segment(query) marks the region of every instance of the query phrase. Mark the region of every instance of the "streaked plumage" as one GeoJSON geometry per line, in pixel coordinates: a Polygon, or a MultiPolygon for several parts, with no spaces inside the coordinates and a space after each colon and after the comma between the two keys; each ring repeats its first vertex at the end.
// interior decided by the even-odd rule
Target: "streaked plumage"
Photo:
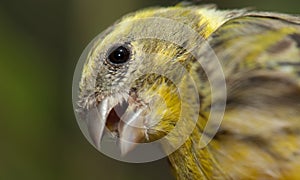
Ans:
{"type": "MultiPolygon", "coordinates": [[[[168,157],[178,179],[300,179],[300,24],[300,17],[276,13],[252,12],[245,10],[217,10],[212,6],[177,6],[175,7],[146,9],[126,16],[105,32],[94,46],[90,53],[85,66],[80,84],[80,94],[79,109],[85,116],[93,107],[102,106],[102,102],[107,101],[110,109],[123,99],[129,104],[124,117],[130,119],[132,113],[136,113],[141,107],[145,107],[136,123],[144,123],[145,129],[138,129],[128,128],[124,130],[126,126],[117,120],[105,122],[110,110],[104,114],[100,122],[87,125],[96,146],[100,141],[105,124],[123,138],[138,142],[152,141],[161,138],[173,129],[179,119],[181,106],[188,107],[189,111],[185,112],[187,116],[199,111],[199,116],[196,127],[186,142],[175,152],[168,157]],[[157,39],[142,38],[135,38],[136,34],[143,35],[148,30],[145,24],[136,24],[134,20],[150,17],[157,17],[170,19],[186,25],[193,29],[208,42],[220,61],[226,79],[227,95],[226,109],[222,123],[216,135],[203,132],[212,106],[210,84],[204,70],[189,51],[177,44],[157,39]],[[153,72],[158,69],[171,76],[178,74],[177,63],[185,67],[196,83],[201,107],[198,111],[192,108],[196,97],[188,97],[191,92],[190,86],[183,76],[180,80],[179,85],[190,100],[188,103],[181,101],[175,85],[166,77],[156,74],[144,72],[153,72]],[[117,67],[106,62],[108,49],[115,45],[119,37],[125,37],[131,39],[128,46],[133,53],[127,65],[117,67]],[[213,140],[204,148],[200,148],[200,136],[213,136],[213,140]],[[154,99],[156,95],[160,95],[164,99],[154,99]],[[154,56],[144,56],[144,52],[154,56]],[[125,26],[122,22],[128,22],[125,26]]],[[[206,46],[201,46],[197,51],[201,60],[210,67],[212,78],[219,73],[214,67],[209,60],[213,58],[206,46]]],[[[188,47],[196,44],[199,39],[190,38],[188,33],[184,44],[188,47]]],[[[151,31],[159,33],[164,30],[158,24],[152,27],[151,31]]],[[[176,142],[180,134],[175,134],[167,139],[171,143],[176,142]]],[[[176,37],[176,32],[169,32],[169,38],[176,37]]],[[[185,127],[181,131],[188,131],[188,120],[185,127]]],[[[125,151],[131,149],[127,147],[120,147],[125,151]]]]}

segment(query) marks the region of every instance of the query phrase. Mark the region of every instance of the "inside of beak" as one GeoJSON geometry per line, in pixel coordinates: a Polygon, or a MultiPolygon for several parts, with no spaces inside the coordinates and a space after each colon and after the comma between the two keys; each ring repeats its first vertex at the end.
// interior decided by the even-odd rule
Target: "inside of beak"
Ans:
{"type": "Polygon", "coordinates": [[[108,116],[106,120],[106,126],[109,130],[111,132],[114,134],[119,135],[118,128],[119,124],[121,120],[122,115],[123,115],[128,107],[128,103],[124,103],[121,105],[122,104],[118,104],[110,111],[108,116]]]}
{"type": "Polygon", "coordinates": [[[145,108],[139,107],[138,107],[134,104],[129,105],[128,103],[122,103],[124,104],[119,104],[114,107],[110,112],[107,119],[106,123],[106,127],[112,132],[119,138],[119,145],[122,155],[125,155],[134,149],[138,143],[140,143],[145,139],[145,135],[146,131],[144,123],[145,121],[145,114],[144,112],[145,108]]]}

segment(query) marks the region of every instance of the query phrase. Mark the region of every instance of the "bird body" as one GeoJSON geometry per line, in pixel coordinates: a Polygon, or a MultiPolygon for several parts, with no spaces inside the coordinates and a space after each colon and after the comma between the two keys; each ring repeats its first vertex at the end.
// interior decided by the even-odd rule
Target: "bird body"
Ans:
{"type": "MultiPolygon", "coordinates": [[[[176,151],[169,155],[169,160],[178,179],[300,179],[300,36],[300,17],[276,13],[252,12],[245,9],[239,10],[217,10],[214,6],[208,5],[201,6],[193,5],[185,6],[179,5],[174,7],[160,8],[151,8],[127,15],[103,33],[93,46],[87,58],[82,74],[78,106],[87,119],[88,129],[95,145],[99,143],[105,126],[112,131],[116,132],[118,137],[135,142],[150,142],[165,137],[167,144],[176,144],[181,135],[189,133],[183,144],[176,151]],[[213,100],[211,82],[220,80],[220,74],[224,74],[226,90],[226,106],[224,115],[216,133],[205,131],[212,108],[218,109],[222,83],[216,83],[216,96],[213,100]],[[119,118],[110,110],[122,101],[126,103],[119,118]],[[187,33],[183,36],[180,24],[187,27],[197,34],[199,38],[187,33]],[[98,108],[102,113],[100,119],[90,115],[92,108],[98,108]],[[201,136],[211,139],[206,146],[202,146],[201,136]],[[214,57],[217,56],[222,72],[215,66],[214,57]],[[197,114],[196,126],[191,129],[192,119],[197,114]],[[178,125],[181,130],[167,136],[178,125]],[[185,121],[179,123],[181,115],[185,117],[185,121]],[[128,126],[127,122],[134,122],[134,125],[128,126]],[[149,24],[143,19],[152,20],[149,24]],[[200,101],[200,107],[195,105],[200,101]],[[152,37],[164,37],[162,39],[152,37]]],[[[133,148],[121,144],[121,151],[129,151],[133,148]]],[[[168,145],[162,147],[167,151],[168,145]]]]}

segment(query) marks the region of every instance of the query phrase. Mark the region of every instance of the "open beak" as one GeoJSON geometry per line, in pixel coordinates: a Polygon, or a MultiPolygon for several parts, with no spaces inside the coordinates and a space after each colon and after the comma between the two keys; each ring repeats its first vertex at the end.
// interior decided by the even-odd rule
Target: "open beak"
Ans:
{"type": "Polygon", "coordinates": [[[138,142],[142,142],[145,138],[146,131],[145,124],[145,116],[147,109],[144,107],[138,106],[134,103],[122,102],[117,101],[111,97],[105,97],[94,109],[89,109],[86,113],[86,121],[89,135],[94,145],[97,149],[100,149],[103,136],[106,132],[112,132],[110,134],[116,134],[115,138],[119,138],[118,141],[120,149],[122,155],[125,155],[129,152],[134,149],[138,142]]]}

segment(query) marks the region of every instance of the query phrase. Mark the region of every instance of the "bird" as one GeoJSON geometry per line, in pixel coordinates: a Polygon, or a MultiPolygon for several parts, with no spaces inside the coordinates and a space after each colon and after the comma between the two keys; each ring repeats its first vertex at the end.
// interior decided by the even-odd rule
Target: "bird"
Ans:
{"type": "MultiPolygon", "coordinates": [[[[147,8],[124,16],[101,34],[93,41],[84,60],[78,83],[76,109],[86,124],[92,144],[101,149],[101,140],[107,128],[113,137],[136,143],[148,143],[163,139],[162,148],[166,153],[175,176],[178,180],[193,179],[300,179],[300,16],[269,12],[263,12],[246,9],[219,10],[215,5],[181,3],[175,6],[147,8]],[[209,120],[215,115],[217,119],[209,120]]],[[[137,146],[119,140],[118,146],[123,154],[133,151],[137,146]]]]}

